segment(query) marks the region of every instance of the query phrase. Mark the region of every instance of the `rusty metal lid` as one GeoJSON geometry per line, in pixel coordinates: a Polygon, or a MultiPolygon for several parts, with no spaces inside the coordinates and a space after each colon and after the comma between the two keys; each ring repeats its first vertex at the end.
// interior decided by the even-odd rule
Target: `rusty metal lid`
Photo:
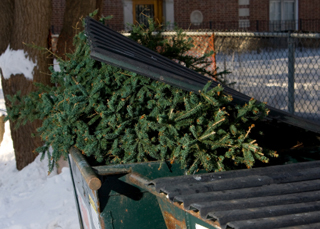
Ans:
{"type": "Polygon", "coordinates": [[[307,162],[262,168],[258,168],[247,170],[240,170],[185,176],[171,177],[155,179],[151,183],[157,192],[166,194],[171,201],[179,203],[183,205],[185,210],[189,210],[199,212],[202,219],[216,221],[220,224],[221,228],[232,228],[236,229],[249,228],[285,228],[289,227],[296,228],[320,228],[320,161],[315,161],[311,162],[307,162]]]}

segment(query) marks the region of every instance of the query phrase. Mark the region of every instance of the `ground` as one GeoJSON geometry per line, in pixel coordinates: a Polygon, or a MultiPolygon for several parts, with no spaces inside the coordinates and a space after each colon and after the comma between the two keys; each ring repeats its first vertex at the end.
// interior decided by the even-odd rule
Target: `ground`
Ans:
{"type": "MultiPolygon", "coordinates": [[[[0,194],[0,229],[78,229],[79,226],[70,172],[69,168],[63,168],[62,173],[58,175],[56,171],[48,175],[47,158],[40,162],[40,155],[35,160],[21,171],[16,170],[14,151],[10,131],[9,121],[5,122],[5,132],[3,141],[0,147],[0,194]]],[[[0,109],[5,109],[3,96],[1,88],[0,93],[0,109]]]]}

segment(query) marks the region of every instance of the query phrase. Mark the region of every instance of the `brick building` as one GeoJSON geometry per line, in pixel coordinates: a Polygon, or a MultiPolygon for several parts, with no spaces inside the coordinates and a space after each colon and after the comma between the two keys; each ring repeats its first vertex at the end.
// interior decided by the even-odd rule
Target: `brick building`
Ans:
{"type": "MultiPolygon", "coordinates": [[[[320,32],[320,0],[104,0],[104,5],[102,14],[105,16],[110,15],[114,16],[112,20],[108,22],[110,27],[116,30],[122,30],[129,29],[127,23],[132,24],[137,21],[141,23],[146,21],[145,15],[150,16],[158,21],[162,23],[169,22],[169,26],[175,24],[182,28],[224,30],[268,31],[286,31],[291,30],[314,31],[320,32]]],[[[65,0],[53,0],[53,11],[52,26],[54,33],[59,33],[62,23],[65,0]]]]}

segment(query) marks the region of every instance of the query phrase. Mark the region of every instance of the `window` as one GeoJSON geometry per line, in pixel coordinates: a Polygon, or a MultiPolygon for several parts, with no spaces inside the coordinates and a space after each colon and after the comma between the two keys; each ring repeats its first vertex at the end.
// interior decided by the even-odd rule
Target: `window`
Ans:
{"type": "Polygon", "coordinates": [[[296,16],[296,4],[295,0],[271,0],[270,3],[269,17],[270,19],[270,30],[273,31],[280,31],[295,30],[297,17],[296,16]]]}
{"type": "Polygon", "coordinates": [[[153,18],[156,22],[161,23],[162,21],[162,0],[133,0],[133,19],[134,23],[136,23],[148,25],[148,18],[153,18]]]}

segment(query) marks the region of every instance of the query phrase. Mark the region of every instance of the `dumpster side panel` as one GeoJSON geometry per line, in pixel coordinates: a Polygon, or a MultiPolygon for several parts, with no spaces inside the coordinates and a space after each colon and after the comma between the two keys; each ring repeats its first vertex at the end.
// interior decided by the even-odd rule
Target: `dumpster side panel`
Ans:
{"type": "Polygon", "coordinates": [[[81,173],[73,160],[71,159],[70,161],[71,171],[74,178],[75,183],[74,181],[75,189],[77,194],[76,198],[78,199],[79,206],[81,214],[81,217],[84,229],[100,229],[104,228],[103,224],[100,223],[103,222],[100,217],[100,208],[98,196],[96,191],[91,190],[85,180],[81,174],[81,173]]]}
{"type": "Polygon", "coordinates": [[[217,225],[211,225],[205,222],[201,219],[200,218],[199,213],[195,213],[192,211],[187,211],[189,212],[184,211],[182,206],[178,207],[176,202],[175,204],[174,204],[163,195],[164,196],[157,196],[157,199],[161,209],[166,225],[168,229],[222,229],[217,225]]]}
{"type": "Polygon", "coordinates": [[[171,203],[167,203],[163,198],[159,197],[157,197],[157,199],[159,203],[165,222],[168,229],[185,229],[190,228],[187,223],[186,220],[186,216],[185,212],[177,208],[173,205],[171,203]]]}
{"type": "Polygon", "coordinates": [[[188,220],[189,226],[190,224],[190,229],[221,229],[220,227],[216,226],[215,227],[211,225],[208,224],[202,220],[193,216],[193,215],[187,213],[186,216],[188,220]]]}

